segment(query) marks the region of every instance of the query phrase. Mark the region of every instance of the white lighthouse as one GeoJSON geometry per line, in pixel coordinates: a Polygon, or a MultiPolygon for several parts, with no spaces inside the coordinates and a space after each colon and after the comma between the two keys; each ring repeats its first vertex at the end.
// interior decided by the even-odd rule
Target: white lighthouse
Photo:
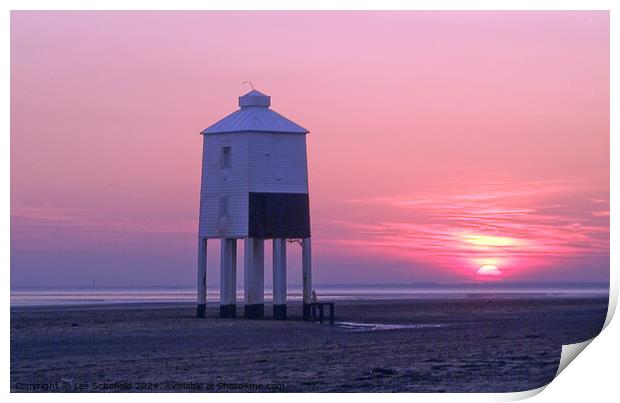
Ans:
{"type": "Polygon", "coordinates": [[[306,139],[307,130],[270,109],[270,97],[255,90],[239,97],[239,109],[201,132],[203,136],[203,150],[198,241],[198,300],[197,317],[204,317],[206,304],[206,255],[208,239],[221,239],[220,279],[220,317],[236,317],[236,277],[237,239],[244,239],[244,317],[249,318],[262,318],[264,314],[264,248],[266,240],[271,240],[273,249],[273,314],[276,319],[286,319],[287,286],[286,281],[286,240],[300,240],[302,246],[303,318],[309,321],[311,296],[311,251],[306,139]]]}

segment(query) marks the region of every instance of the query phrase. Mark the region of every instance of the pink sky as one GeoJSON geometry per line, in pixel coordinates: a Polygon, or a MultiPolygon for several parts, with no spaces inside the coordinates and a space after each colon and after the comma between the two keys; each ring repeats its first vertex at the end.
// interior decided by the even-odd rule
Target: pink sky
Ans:
{"type": "MultiPolygon", "coordinates": [[[[11,25],[11,286],[65,286],[90,284],[93,280],[102,285],[194,285],[202,129],[237,109],[237,97],[248,90],[240,84],[250,79],[257,89],[272,96],[272,108],[312,131],[308,136],[315,283],[479,282],[478,267],[494,263],[503,273],[493,279],[535,282],[560,281],[609,281],[609,16],[607,12],[12,12],[11,25]]],[[[218,242],[210,242],[208,282],[218,283],[218,242]]],[[[299,251],[293,248],[289,260],[289,284],[300,283],[299,251]]]]}

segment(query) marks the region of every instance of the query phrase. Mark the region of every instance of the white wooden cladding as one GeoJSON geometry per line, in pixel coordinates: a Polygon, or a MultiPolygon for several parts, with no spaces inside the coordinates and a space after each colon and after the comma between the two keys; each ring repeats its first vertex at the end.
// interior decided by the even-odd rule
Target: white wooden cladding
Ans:
{"type": "Polygon", "coordinates": [[[204,135],[199,228],[199,236],[207,238],[242,238],[248,236],[248,192],[290,193],[308,193],[308,182],[305,134],[291,133],[241,132],[243,133],[221,133],[204,135]]]}

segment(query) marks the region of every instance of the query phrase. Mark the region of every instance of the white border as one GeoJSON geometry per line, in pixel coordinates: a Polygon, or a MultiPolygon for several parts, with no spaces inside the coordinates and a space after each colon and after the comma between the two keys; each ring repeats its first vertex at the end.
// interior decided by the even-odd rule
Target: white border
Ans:
{"type": "Polygon", "coordinates": [[[9,9],[18,10],[165,10],[316,10],[611,10],[613,4],[613,0],[564,0],[560,3],[556,0],[441,0],[434,1],[414,0],[359,0],[355,1],[335,0],[299,0],[294,2],[285,0],[229,0],[220,2],[193,0],[152,0],[147,3],[137,0],[91,0],[86,2],[79,0],[22,0],[11,2],[9,9]]]}
{"type": "MultiPolygon", "coordinates": [[[[295,1],[270,0],[256,1],[231,0],[217,3],[194,0],[180,0],[170,1],[154,0],[147,2],[132,0],[87,1],[67,0],[61,1],[25,0],[4,2],[5,12],[2,17],[2,33],[1,50],[7,62],[10,56],[10,10],[35,10],[39,9],[124,10],[156,9],[161,10],[199,10],[203,9],[224,10],[246,9],[333,10],[362,9],[415,10],[610,10],[611,24],[611,147],[612,155],[618,155],[617,117],[618,113],[618,80],[614,72],[620,72],[618,40],[618,25],[620,21],[616,13],[620,8],[612,1],[594,0],[590,1],[512,0],[443,1],[395,0],[346,2],[333,0],[295,1]]],[[[615,396],[617,391],[615,373],[619,356],[616,340],[620,340],[617,324],[611,324],[588,348],[588,354],[578,360],[579,364],[571,366],[550,384],[549,390],[534,398],[543,401],[582,401],[587,398],[599,398],[615,396]]],[[[382,395],[382,399],[407,402],[415,401],[506,401],[520,399],[537,394],[542,388],[534,391],[503,394],[398,394],[382,395]]],[[[0,258],[6,264],[2,274],[5,286],[3,291],[4,301],[10,302],[10,197],[8,191],[0,194],[0,201],[3,212],[0,251],[0,258]]],[[[4,134],[0,139],[0,149],[6,156],[0,159],[2,182],[7,190],[10,185],[10,109],[10,91],[5,91],[0,118],[5,128],[4,134]]],[[[240,395],[166,395],[123,395],[115,394],[114,399],[161,401],[172,398],[199,401],[209,400],[230,401],[239,399],[240,395]]],[[[327,398],[350,399],[372,401],[378,396],[372,394],[334,395],[297,394],[293,397],[289,395],[251,395],[252,399],[276,401],[293,398],[301,402],[327,398]]],[[[618,294],[618,253],[611,248],[611,279],[610,308],[607,319],[608,325],[615,310],[618,294]]],[[[33,401],[44,397],[52,401],[81,401],[85,396],[60,394],[43,396],[39,395],[11,394],[10,398],[21,401],[33,401]]],[[[6,352],[10,352],[9,311],[6,306],[2,313],[5,327],[1,337],[6,352]]],[[[7,394],[10,389],[10,364],[7,353],[1,376],[7,394]]],[[[611,245],[617,245],[618,220],[616,214],[611,214],[611,245]]],[[[5,90],[10,88],[9,63],[5,62],[1,66],[5,90]]],[[[618,210],[618,186],[611,186],[611,203],[613,212],[618,210]]],[[[618,165],[611,158],[611,178],[619,178],[618,165]]],[[[108,396],[99,394],[89,394],[88,399],[104,401],[108,396]]]]}

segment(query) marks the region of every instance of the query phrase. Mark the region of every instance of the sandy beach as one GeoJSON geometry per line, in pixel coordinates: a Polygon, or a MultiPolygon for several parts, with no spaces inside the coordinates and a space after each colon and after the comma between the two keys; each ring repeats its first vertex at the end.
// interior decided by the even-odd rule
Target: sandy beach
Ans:
{"type": "MultiPolygon", "coordinates": [[[[14,392],[42,391],[123,392],[255,391],[298,392],[507,392],[533,389],[550,382],[556,373],[562,344],[576,343],[594,337],[602,327],[607,309],[607,298],[478,295],[474,297],[371,301],[336,301],[336,326],[300,322],[301,305],[289,304],[290,320],[284,322],[271,320],[217,319],[218,305],[209,304],[206,319],[195,319],[195,305],[186,303],[102,305],[60,307],[20,307],[11,309],[11,387],[14,392]]],[[[265,311],[270,317],[272,307],[267,304],[265,311]]]]}

